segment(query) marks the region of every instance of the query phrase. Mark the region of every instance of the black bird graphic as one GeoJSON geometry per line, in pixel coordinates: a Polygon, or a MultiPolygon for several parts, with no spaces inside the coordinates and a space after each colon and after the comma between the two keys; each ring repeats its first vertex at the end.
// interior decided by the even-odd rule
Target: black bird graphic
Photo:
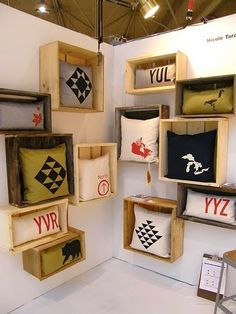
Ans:
{"type": "Polygon", "coordinates": [[[216,110],[215,106],[217,101],[221,96],[224,91],[224,89],[222,89],[219,91],[218,98],[211,99],[207,101],[204,102],[204,105],[210,104],[208,105],[212,106],[213,110],[213,111],[217,111],[216,110]]]}

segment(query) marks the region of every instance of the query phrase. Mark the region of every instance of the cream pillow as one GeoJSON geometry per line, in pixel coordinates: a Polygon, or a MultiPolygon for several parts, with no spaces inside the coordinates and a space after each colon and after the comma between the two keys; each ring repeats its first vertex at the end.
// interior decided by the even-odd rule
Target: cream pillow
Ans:
{"type": "Polygon", "coordinates": [[[183,214],[185,215],[197,217],[209,220],[219,221],[228,224],[236,225],[235,216],[235,208],[236,196],[216,195],[197,192],[187,188],[187,195],[186,208],[183,214]]]}
{"type": "Polygon", "coordinates": [[[111,193],[110,182],[109,155],[110,154],[106,154],[102,156],[94,159],[85,159],[87,160],[79,159],[79,190],[80,198],[85,201],[88,200],[110,196],[111,193]]]}
{"type": "Polygon", "coordinates": [[[159,131],[159,117],[154,118],[145,120],[131,119],[121,116],[121,151],[120,160],[132,161],[143,162],[153,162],[157,161],[157,157],[158,145],[157,143],[159,131]]]}
{"type": "Polygon", "coordinates": [[[169,214],[148,210],[139,206],[135,204],[134,210],[135,218],[135,225],[133,233],[132,241],[130,245],[133,248],[154,254],[166,258],[170,257],[170,241],[171,219],[171,215],[169,214]]]}
{"type": "Polygon", "coordinates": [[[14,245],[19,245],[26,242],[44,237],[45,236],[56,233],[60,231],[58,206],[52,206],[47,209],[35,212],[36,213],[28,214],[18,217],[14,217],[12,220],[12,225],[14,238],[13,239],[14,245]]]}
{"type": "Polygon", "coordinates": [[[176,68],[175,64],[171,64],[169,65],[146,69],[136,69],[135,76],[135,88],[146,88],[164,86],[175,85],[176,68]]]}

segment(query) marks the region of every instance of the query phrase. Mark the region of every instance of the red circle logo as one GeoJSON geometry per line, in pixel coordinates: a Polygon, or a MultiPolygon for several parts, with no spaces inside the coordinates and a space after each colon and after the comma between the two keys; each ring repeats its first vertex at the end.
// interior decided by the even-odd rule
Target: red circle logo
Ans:
{"type": "Polygon", "coordinates": [[[103,181],[102,179],[98,185],[98,194],[101,196],[105,196],[109,191],[109,183],[108,181],[104,179],[103,181]]]}

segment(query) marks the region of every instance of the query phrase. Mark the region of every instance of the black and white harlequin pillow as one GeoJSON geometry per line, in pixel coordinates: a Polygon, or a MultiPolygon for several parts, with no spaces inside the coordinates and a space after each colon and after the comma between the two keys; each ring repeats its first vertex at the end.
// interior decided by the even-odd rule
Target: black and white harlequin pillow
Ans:
{"type": "Polygon", "coordinates": [[[169,214],[148,210],[139,206],[136,203],[134,209],[135,219],[135,223],[132,240],[130,246],[136,249],[154,254],[162,257],[167,258],[170,256],[170,237],[171,219],[171,215],[169,214]]]}
{"type": "Polygon", "coordinates": [[[60,61],[60,102],[62,106],[73,107],[88,108],[92,108],[92,71],[91,67],[87,66],[74,65],[66,63],[67,62],[60,61]]]}
{"type": "Polygon", "coordinates": [[[167,131],[168,147],[168,172],[167,177],[170,178],[206,182],[215,182],[214,167],[214,159],[216,136],[217,132],[218,131],[215,130],[207,132],[191,135],[179,135],[170,131],[167,131]]]}

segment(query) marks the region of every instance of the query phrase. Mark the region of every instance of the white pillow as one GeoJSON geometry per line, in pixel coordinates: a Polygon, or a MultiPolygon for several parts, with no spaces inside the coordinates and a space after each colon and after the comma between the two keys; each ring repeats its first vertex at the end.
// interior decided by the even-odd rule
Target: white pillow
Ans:
{"type": "Polygon", "coordinates": [[[110,180],[109,157],[109,153],[102,156],[94,159],[85,160],[81,159],[79,161],[79,192],[81,200],[88,200],[110,196],[111,192],[110,185],[110,180]]]}
{"type": "Polygon", "coordinates": [[[171,219],[171,215],[169,214],[148,210],[141,207],[135,204],[134,210],[135,218],[135,225],[131,244],[129,245],[133,248],[154,254],[166,258],[170,257],[170,241],[171,219]]]}
{"type": "Polygon", "coordinates": [[[136,69],[135,84],[135,88],[146,88],[162,86],[167,86],[174,85],[175,83],[176,69],[175,64],[172,64],[164,66],[146,69],[136,69]]]}
{"type": "Polygon", "coordinates": [[[187,189],[187,195],[186,208],[183,214],[186,215],[193,216],[205,219],[224,222],[225,223],[234,225],[236,223],[235,218],[235,207],[236,197],[231,196],[219,195],[207,194],[194,191],[190,189],[187,189]]]}
{"type": "Polygon", "coordinates": [[[34,103],[6,102],[1,102],[0,107],[0,129],[3,130],[18,130],[16,129],[23,130],[44,130],[44,106],[42,100],[34,103]]]}
{"type": "Polygon", "coordinates": [[[56,233],[60,231],[59,220],[58,206],[52,206],[47,209],[35,212],[36,213],[28,214],[18,217],[14,217],[12,220],[13,235],[13,239],[14,245],[19,245],[26,242],[44,237],[45,236],[56,233]]]}
{"type": "Polygon", "coordinates": [[[74,65],[70,64],[60,61],[60,102],[62,106],[74,107],[85,108],[92,108],[92,71],[91,67],[87,66],[74,65]]]}
{"type": "Polygon", "coordinates": [[[121,116],[121,151],[120,160],[132,161],[145,162],[153,162],[157,161],[157,151],[158,143],[157,145],[159,126],[159,117],[154,118],[145,120],[131,119],[121,116]]]}

